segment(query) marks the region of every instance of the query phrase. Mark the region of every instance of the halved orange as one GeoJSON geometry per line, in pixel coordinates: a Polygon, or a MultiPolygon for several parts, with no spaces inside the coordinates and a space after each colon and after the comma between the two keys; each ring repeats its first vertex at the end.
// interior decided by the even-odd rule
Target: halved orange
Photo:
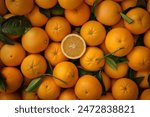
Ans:
{"type": "Polygon", "coordinates": [[[76,34],[69,34],[62,40],[61,44],[61,48],[63,53],[67,58],[72,59],[77,59],[79,58],[85,53],[86,49],[86,44],[84,40],[80,35],[76,34]]]}

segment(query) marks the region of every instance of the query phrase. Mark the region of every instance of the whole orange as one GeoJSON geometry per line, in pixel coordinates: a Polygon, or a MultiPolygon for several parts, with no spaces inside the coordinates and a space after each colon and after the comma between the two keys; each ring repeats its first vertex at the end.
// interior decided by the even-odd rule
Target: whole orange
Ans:
{"type": "Polygon", "coordinates": [[[102,93],[102,87],[98,79],[95,77],[91,75],[85,75],[81,77],[80,77],[75,86],[75,93],[79,99],[84,100],[94,100],[99,99],[102,93]]]}

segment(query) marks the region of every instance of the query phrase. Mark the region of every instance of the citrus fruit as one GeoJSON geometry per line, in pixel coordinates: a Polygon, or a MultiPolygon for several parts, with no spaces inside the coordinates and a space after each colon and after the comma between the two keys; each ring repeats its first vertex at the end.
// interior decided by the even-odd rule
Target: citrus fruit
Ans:
{"type": "Polygon", "coordinates": [[[107,33],[107,35],[105,40],[105,44],[107,49],[110,53],[116,52],[113,54],[116,56],[124,56],[128,54],[132,49],[134,45],[134,39],[132,35],[127,29],[123,28],[115,28],[111,30],[107,33]]]}
{"type": "Polygon", "coordinates": [[[28,55],[28,56],[24,58],[23,62],[21,64],[21,70],[23,74],[26,78],[28,78],[32,79],[40,76],[45,73],[47,68],[47,64],[46,61],[42,55],[38,54],[32,54],[28,55]]]}
{"type": "Polygon", "coordinates": [[[126,76],[128,72],[128,68],[129,68],[127,63],[121,63],[117,64],[117,68],[115,69],[114,69],[110,66],[108,66],[110,65],[106,63],[104,66],[104,70],[107,75],[112,78],[116,79],[121,78],[126,76]]]}
{"type": "Polygon", "coordinates": [[[71,27],[69,23],[64,17],[58,16],[53,16],[55,17],[50,18],[47,23],[45,27],[46,32],[47,32],[51,40],[58,42],[62,41],[63,38],[71,32],[71,27]]]}
{"type": "Polygon", "coordinates": [[[94,100],[99,99],[102,93],[102,87],[98,79],[95,77],[91,75],[85,75],[81,77],[80,77],[75,86],[75,93],[79,99],[84,100],[94,100]]]}
{"type": "Polygon", "coordinates": [[[142,92],[142,93],[140,97],[140,100],[150,100],[150,88],[146,89],[142,92]]]}
{"type": "Polygon", "coordinates": [[[66,18],[70,23],[71,24],[74,26],[80,26],[84,24],[86,22],[87,22],[90,16],[90,10],[89,6],[84,3],[82,5],[75,9],[71,10],[66,9],[64,13],[65,13],[65,16],[66,18]]]}
{"type": "Polygon", "coordinates": [[[127,55],[128,63],[129,67],[136,71],[142,70],[146,70],[150,68],[150,49],[146,47],[142,46],[137,46],[135,47],[134,47],[132,51],[127,55]]]}
{"type": "Polygon", "coordinates": [[[78,7],[82,4],[84,0],[58,0],[58,2],[62,8],[67,9],[74,9],[78,7]]]}
{"type": "Polygon", "coordinates": [[[20,41],[22,41],[22,45],[25,50],[30,53],[39,53],[46,49],[49,43],[49,38],[46,32],[46,31],[41,28],[37,27],[32,27],[31,29],[22,36],[22,40],[20,41]]]}
{"type": "Polygon", "coordinates": [[[27,15],[27,17],[30,21],[32,25],[32,26],[36,26],[40,27],[45,25],[47,22],[48,21],[48,17],[47,17],[43,14],[40,12],[39,7],[35,6],[31,12],[27,15]]]}
{"type": "Polygon", "coordinates": [[[61,48],[61,44],[57,42],[51,42],[48,46],[44,53],[44,55],[48,62],[53,66],[57,65],[57,64],[66,60],[67,60],[67,59],[62,52],[61,48]]]}
{"type": "Polygon", "coordinates": [[[86,50],[85,54],[80,58],[80,65],[85,69],[89,71],[97,71],[101,69],[104,65],[105,61],[103,57],[104,57],[104,53],[103,52],[100,48],[96,47],[88,47],[86,50]]]}
{"type": "Polygon", "coordinates": [[[100,44],[104,41],[106,35],[106,31],[103,25],[97,21],[89,21],[85,23],[84,23],[81,28],[80,33],[83,38],[88,46],[96,46],[100,44]]]}
{"type": "Polygon", "coordinates": [[[7,66],[16,66],[20,65],[22,61],[25,57],[26,56],[26,52],[25,51],[20,43],[16,43],[13,45],[9,45],[7,44],[3,45],[1,49],[0,50],[1,61],[7,66]]]}
{"type": "Polygon", "coordinates": [[[77,100],[79,98],[75,95],[74,88],[67,88],[69,89],[65,89],[63,92],[62,91],[58,99],[61,100],[77,100]]]}
{"type": "Polygon", "coordinates": [[[102,74],[102,79],[105,87],[105,91],[108,91],[109,90],[111,85],[111,81],[108,75],[104,72],[102,72],[101,76],[102,74]]]}
{"type": "Polygon", "coordinates": [[[70,34],[66,36],[65,36],[61,43],[61,49],[63,53],[67,58],[72,59],[77,59],[81,57],[85,52],[86,50],[86,46],[85,42],[81,36],[77,34],[70,34]]]}
{"type": "Polygon", "coordinates": [[[125,27],[134,34],[142,34],[146,32],[150,27],[150,22],[149,24],[150,20],[150,15],[145,9],[141,8],[134,8],[135,9],[131,9],[129,12],[128,11],[126,15],[133,20],[133,22],[129,24],[128,22],[124,21],[125,27]]]}
{"type": "Polygon", "coordinates": [[[30,13],[34,6],[34,0],[5,0],[6,5],[8,10],[13,14],[18,15],[25,15],[29,13],[29,11],[30,13]]]}
{"type": "Polygon", "coordinates": [[[121,6],[123,10],[125,10],[131,7],[135,7],[137,3],[137,0],[125,0],[121,2],[121,6]]]}
{"type": "Polygon", "coordinates": [[[23,77],[21,72],[18,68],[14,67],[3,67],[1,71],[1,72],[4,77],[4,78],[6,85],[6,89],[4,90],[0,89],[0,93],[1,92],[11,93],[17,91],[21,86],[23,81],[23,77]]]}
{"type": "Polygon", "coordinates": [[[38,97],[36,92],[30,92],[22,91],[22,95],[20,96],[22,96],[22,100],[38,100],[40,98],[38,97]]]}
{"type": "Polygon", "coordinates": [[[117,80],[112,87],[112,94],[115,99],[120,100],[133,100],[137,99],[139,91],[138,93],[138,87],[136,83],[130,79],[126,78],[121,78],[117,80]]]}
{"type": "Polygon", "coordinates": [[[57,3],[57,0],[35,0],[35,2],[38,6],[42,8],[47,9],[54,7],[57,3]]]}
{"type": "Polygon", "coordinates": [[[84,2],[89,5],[92,6],[93,6],[95,0],[85,0],[84,2]]]}
{"type": "Polygon", "coordinates": [[[5,0],[0,0],[0,15],[5,15],[7,12],[6,3],[5,5],[5,0]]]}
{"type": "Polygon", "coordinates": [[[45,77],[39,87],[37,91],[37,93],[40,99],[49,100],[53,100],[57,99],[58,95],[59,96],[61,88],[59,86],[58,87],[54,81],[53,77],[45,77]]]}
{"type": "Polygon", "coordinates": [[[97,5],[95,12],[96,15],[96,19],[100,22],[105,25],[111,26],[117,23],[121,18],[120,14],[121,10],[121,6],[117,3],[111,0],[107,0],[103,1],[97,5]]]}
{"type": "Polygon", "coordinates": [[[54,67],[53,72],[54,80],[58,86],[62,87],[63,88],[69,88],[73,87],[76,83],[78,79],[78,70],[76,66],[71,62],[67,61],[66,61],[59,63],[54,67]]]}

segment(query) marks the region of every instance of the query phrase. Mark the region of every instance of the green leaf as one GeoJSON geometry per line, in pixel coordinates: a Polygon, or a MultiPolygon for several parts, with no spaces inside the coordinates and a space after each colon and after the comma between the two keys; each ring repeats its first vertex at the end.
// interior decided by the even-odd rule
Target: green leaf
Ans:
{"type": "Polygon", "coordinates": [[[26,32],[31,28],[31,24],[28,19],[24,16],[12,16],[12,17],[4,21],[1,26],[1,29],[3,33],[10,34],[18,36],[20,36],[24,34],[26,32]]]}
{"type": "Polygon", "coordinates": [[[105,95],[106,94],[106,90],[103,79],[102,75],[102,71],[98,71],[96,74],[97,79],[99,80],[102,86],[103,91],[102,89],[102,95],[105,95]]]}
{"type": "Polygon", "coordinates": [[[4,90],[5,92],[6,90],[6,88],[5,79],[1,72],[0,73],[0,89],[4,90]]]}
{"type": "Polygon", "coordinates": [[[0,31],[0,41],[6,44],[14,45],[15,44],[13,40],[11,39],[6,35],[0,31]]]}
{"type": "Polygon", "coordinates": [[[134,20],[133,20],[125,14],[122,12],[120,12],[121,17],[127,22],[130,24],[133,23],[134,20]]]}
{"type": "Polygon", "coordinates": [[[149,86],[150,88],[150,75],[149,73],[148,80],[149,86]]]}
{"type": "Polygon", "coordinates": [[[5,20],[0,14],[0,24],[5,21],[5,20]]]}
{"type": "Polygon", "coordinates": [[[51,18],[51,11],[52,10],[48,9],[39,8],[39,11],[46,16],[46,17],[51,18]]]}
{"type": "Polygon", "coordinates": [[[144,77],[137,77],[136,76],[135,81],[138,85],[143,81],[144,77]]]}
{"type": "Polygon", "coordinates": [[[58,4],[51,9],[51,14],[54,15],[59,15],[59,16],[64,14],[64,9],[58,4]]]}
{"type": "Polygon", "coordinates": [[[133,80],[135,79],[135,71],[133,69],[129,68],[128,73],[128,77],[133,80]]]}
{"type": "Polygon", "coordinates": [[[96,19],[95,12],[96,6],[103,0],[95,0],[92,7],[91,14],[91,18],[89,19],[94,20],[96,19]]]}
{"type": "Polygon", "coordinates": [[[33,92],[37,90],[37,89],[40,85],[42,81],[43,77],[38,77],[40,78],[33,79],[25,90],[27,92],[33,92]]]}
{"type": "Polygon", "coordinates": [[[115,64],[123,63],[127,63],[128,61],[129,60],[125,57],[119,57],[112,55],[107,56],[112,59],[117,63],[115,64]]]}
{"type": "Polygon", "coordinates": [[[106,63],[113,69],[116,70],[117,68],[117,64],[112,58],[108,57],[104,58],[106,59],[106,63]]]}
{"type": "Polygon", "coordinates": [[[51,74],[53,73],[53,69],[50,63],[47,61],[47,66],[48,64],[46,73],[51,74]]]}
{"type": "Polygon", "coordinates": [[[78,67],[77,66],[78,70],[79,76],[80,77],[84,75],[95,75],[95,72],[88,71],[83,69],[84,68],[78,67]]]}

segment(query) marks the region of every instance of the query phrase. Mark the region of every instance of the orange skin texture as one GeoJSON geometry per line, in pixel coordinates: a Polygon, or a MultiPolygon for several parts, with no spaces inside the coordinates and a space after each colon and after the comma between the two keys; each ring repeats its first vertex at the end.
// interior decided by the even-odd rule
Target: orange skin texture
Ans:
{"type": "Polygon", "coordinates": [[[18,90],[21,86],[23,81],[23,77],[21,71],[15,67],[6,67],[2,68],[1,72],[4,77],[6,82],[6,87],[7,85],[6,90],[7,91],[0,89],[0,92],[7,93],[12,93],[18,90]]]}
{"type": "Polygon", "coordinates": [[[35,2],[38,6],[42,8],[47,9],[54,7],[57,3],[58,0],[35,0],[35,2]]]}
{"type": "Polygon", "coordinates": [[[71,27],[69,23],[64,17],[56,16],[51,18],[50,18],[47,23],[45,29],[51,40],[56,41],[54,42],[58,42],[62,41],[63,38],[67,35],[71,33],[71,27]]]}
{"type": "Polygon", "coordinates": [[[120,100],[133,100],[137,99],[138,95],[138,88],[135,82],[127,78],[120,78],[122,79],[118,79],[114,84],[112,87],[112,94],[115,99],[120,100]]]}
{"type": "Polygon", "coordinates": [[[71,23],[69,24],[72,24],[74,26],[80,26],[84,24],[86,22],[87,22],[90,17],[90,10],[89,6],[84,3],[82,5],[75,9],[71,10],[65,10],[65,13],[64,11],[66,19],[71,23]]]}
{"type": "Polygon", "coordinates": [[[54,68],[53,72],[53,76],[56,77],[54,80],[57,85],[63,88],[70,88],[74,86],[78,80],[78,70],[76,66],[72,63],[68,61],[63,61],[65,62],[58,63],[54,68]]]}
{"type": "Polygon", "coordinates": [[[81,77],[80,77],[78,81],[75,86],[75,93],[79,99],[84,100],[92,100],[90,99],[94,100],[99,99],[102,93],[102,87],[100,83],[96,77],[89,75],[85,75],[81,77]]]}
{"type": "Polygon", "coordinates": [[[150,48],[150,28],[146,33],[145,31],[144,38],[144,43],[146,47],[150,48]]]}
{"type": "Polygon", "coordinates": [[[147,11],[142,8],[135,8],[131,10],[126,14],[126,15],[132,19],[133,21],[134,22],[130,24],[125,21],[124,22],[125,26],[128,30],[134,34],[136,34],[136,35],[145,33],[150,27],[150,15],[147,11]]]}
{"type": "Polygon", "coordinates": [[[18,15],[25,15],[29,13],[29,11],[30,13],[34,6],[34,0],[5,0],[6,6],[9,11],[13,14],[18,15]]]}
{"type": "Polygon", "coordinates": [[[21,97],[19,93],[17,92],[13,92],[15,93],[0,93],[0,100],[21,100],[21,97]]]}
{"type": "Polygon", "coordinates": [[[81,35],[84,39],[87,45],[92,46],[96,46],[100,44],[104,41],[106,35],[106,31],[103,25],[97,21],[89,21],[85,23],[83,24],[85,25],[82,25],[80,32],[81,35]]]}
{"type": "Polygon", "coordinates": [[[142,46],[138,46],[134,47],[132,51],[127,55],[128,63],[129,67],[136,71],[142,70],[146,70],[150,68],[150,60],[149,62],[150,54],[150,49],[146,47],[142,46]]]}
{"type": "Polygon", "coordinates": [[[59,96],[61,88],[58,86],[56,84],[53,78],[54,77],[45,77],[39,87],[37,91],[37,93],[40,99],[49,100],[53,100],[57,99],[58,95],[59,96]]]}
{"type": "Polygon", "coordinates": [[[132,7],[136,6],[137,2],[137,0],[125,0],[121,2],[121,6],[123,10],[130,8],[128,7],[132,7]]]}
{"type": "Polygon", "coordinates": [[[114,96],[113,98],[112,93],[108,92],[107,91],[106,95],[102,95],[99,100],[114,100],[114,96]]]}
{"type": "Polygon", "coordinates": [[[150,89],[148,88],[149,89],[145,89],[142,93],[140,97],[140,100],[150,100],[150,89]]]}
{"type": "Polygon", "coordinates": [[[96,13],[96,19],[100,22],[105,25],[111,26],[117,23],[121,18],[120,14],[119,13],[121,12],[121,8],[119,4],[113,1],[109,0],[104,0],[106,1],[102,1],[99,5],[97,5],[95,13],[96,13]]]}
{"type": "Polygon", "coordinates": [[[41,28],[37,27],[34,27],[32,28],[26,33],[22,36],[22,40],[20,41],[22,41],[22,45],[27,52],[32,53],[39,53],[45,50],[47,47],[49,43],[49,38],[46,32],[46,31],[41,28]]]}

